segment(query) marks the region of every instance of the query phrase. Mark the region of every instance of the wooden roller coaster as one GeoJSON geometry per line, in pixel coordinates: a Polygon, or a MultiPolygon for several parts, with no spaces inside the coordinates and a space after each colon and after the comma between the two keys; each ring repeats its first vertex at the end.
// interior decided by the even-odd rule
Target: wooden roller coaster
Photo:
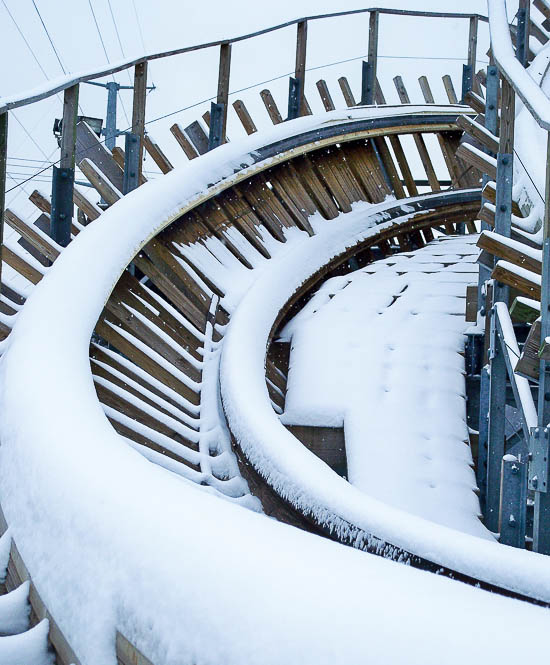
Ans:
{"type": "MultiPolygon", "coordinates": [[[[145,95],[148,60],[194,49],[153,55],[123,65],[135,67],[133,127],[124,149],[108,149],[85,121],[76,122],[79,83],[120,70],[96,72],[73,78],[43,94],[0,101],[4,182],[8,111],[64,89],[65,99],[60,168],[55,172],[52,199],[37,190],[29,197],[41,213],[35,223],[24,222],[12,209],[3,210],[3,219],[15,232],[16,242],[3,243],[0,332],[5,363],[3,390],[10,392],[10,357],[38,342],[39,332],[28,330],[34,313],[46,315],[51,336],[90,339],[88,359],[95,395],[74,387],[75,416],[55,425],[58,439],[86,437],[84,430],[72,431],[80,409],[90,409],[94,399],[120,438],[151,463],[214,496],[266,514],[301,529],[502,595],[545,607],[550,604],[550,583],[539,556],[524,547],[547,554],[546,493],[527,470],[527,456],[541,479],[549,467],[540,461],[545,448],[529,449],[532,431],[546,443],[547,406],[536,411],[532,395],[550,356],[544,313],[548,270],[546,220],[540,233],[541,208],[520,185],[513,190],[507,156],[513,155],[514,94],[532,109],[517,76],[493,42],[488,70],[475,73],[478,22],[488,19],[474,15],[370,9],[369,59],[364,64],[359,104],[344,76],[339,81],[346,107],[337,109],[325,80],[316,84],[326,114],[313,115],[304,93],[307,23],[322,17],[300,19],[297,24],[296,74],[291,80],[286,121],[268,89],[260,94],[274,127],[260,132],[242,99],[232,105],[249,138],[233,145],[226,136],[231,44],[245,37],[203,46],[220,48],[219,97],[202,119],[184,128],[177,124],[170,130],[190,163],[174,170],[166,152],[145,131],[145,95]],[[358,513],[345,487],[338,507],[331,506],[322,492],[310,487],[302,469],[283,466],[276,457],[279,439],[328,461],[312,427],[299,433],[283,425],[290,349],[278,341],[283,329],[328,278],[350,274],[401,253],[413,253],[438,239],[473,234],[480,249],[480,284],[464,293],[468,320],[478,323],[466,349],[471,447],[486,527],[516,549],[504,551],[507,570],[490,565],[497,543],[487,542],[468,554],[472,536],[457,533],[456,540],[434,524],[413,542],[406,533],[379,523],[366,502],[358,513]],[[426,76],[419,80],[425,103],[413,106],[400,76],[394,80],[401,105],[387,105],[377,77],[378,20],[386,13],[468,19],[471,28],[460,104],[449,76],[443,78],[449,103],[436,104],[426,76]],[[250,351],[250,368],[260,364],[266,408],[276,420],[273,430],[263,428],[259,413],[252,413],[233,373],[223,372],[226,366],[242,367],[242,381],[250,375],[241,348],[247,338],[260,351],[250,351]],[[508,387],[522,423],[506,438],[497,414],[505,411],[508,387]],[[61,307],[80,289],[88,300],[87,321],[77,320],[61,307]],[[75,162],[102,199],[98,205],[72,184],[75,162]],[[102,262],[71,283],[71,267],[104,248],[102,262]],[[148,184],[140,164],[145,150],[165,176],[148,184]],[[267,302],[262,322],[254,328],[244,314],[259,309],[255,292],[267,302]],[[284,282],[285,262],[293,252],[298,256],[294,281],[284,282]],[[535,502],[535,524],[527,534],[531,497],[535,502]],[[507,484],[520,466],[524,485],[507,484]],[[520,516],[520,525],[506,530],[510,513],[520,516]],[[346,222],[348,212],[360,219],[359,226],[346,222]],[[507,285],[515,298],[509,315],[507,285]],[[27,302],[29,285],[40,285],[27,302]]],[[[36,643],[48,643],[60,665],[79,664],[80,647],[49,612],[51,587],[45,593],[18,535],[17,517],[7,501],[0,524],[7,564],[2,591],[14,593],[28,582],[29,623],[17,633],[43,631],[36,643]]],[[[546,44],[550,9],[544,0],[533,3],[547,20],[541,26],[529,17],[529,3],[520,3],[517,25],[507,26],[509,46],[523,66],[535,57],[528,36],[546,44]]],[[[120,665],[150,662],[115,625],[113,647],[120,665]]],[[[325,489],[343,482],[328,463],[319,473],[325,489]]],[[[62,363],[84,363],[82,344],[69,345],[62,363]]],[[[503,10],[498,0],[490,0],[490,17],[495,34],[503,10]]],[[[60,358],[55,354],[40,367],[42,373],[58,371],[60,358]]]]}

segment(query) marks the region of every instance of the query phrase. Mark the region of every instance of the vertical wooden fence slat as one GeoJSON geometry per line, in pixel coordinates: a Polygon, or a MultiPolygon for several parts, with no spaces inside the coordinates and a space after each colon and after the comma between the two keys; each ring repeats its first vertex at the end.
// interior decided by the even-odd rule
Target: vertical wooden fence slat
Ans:
{"type": "Polygon", "coordinates": [[[8,126],[8,114],[7,112],[0,115],[0,293],[1,291],[2,254],[3,242],[4,217],[5,203],[5,199],[7,160],[8,126]]]}
{"type": "Polygon", "coordinates": [[[217,98],[216,103],[223,106],[220,133],[222,144],[226,142],[227,138],[226,134],[228,101],[230,76],[231,54],[232,47],[230,43],[225,43],[220,45],[220,54],[218,79],[217,98]]]}
{"type": "Polygon", "coordinates": [[[147,87],[147,61],[136,65],[134,71],[134,88],[132,118],[132,134],[138,136],[139,140],[139,150],[138,148],[139,163],[135,165],[138,175],[138,181],[141,181],[144,146],[145,120],[145,114],[147,87]]]}
{"type": "Polygon", "coordinates": [[[374,11],[369,14],[369,33],[368,56],[368,65],[365,74],[367,79],[366,82],[365,98],[361,101],[366,104],[374,104],[375,98],[375,93],[377,77],[378,32],[379,30],[379,15],[378,11],[374,11]]]}
{"type": "MultiPolygon", "coordinates": [[[[475,78],[476,63],[477,57],[478,25],[478,17],[470,17],[469,26],[468,51],[468,65],[471,69],[471,78],[473,86],[478,86],[477,82],[475,78]]],[[[480,92],[477,88],[475,91],[479,93],[480,92]]]]}
{"type": "Polygon", "coordinates": [[[307,21],[300,21],[297,25],[296,59],[295,66],[295,78],[298,82],[299,91],[298,106],[298,116],[306,115],[304,102],[305,88],[306,52],[307,48],[307,21]]]}

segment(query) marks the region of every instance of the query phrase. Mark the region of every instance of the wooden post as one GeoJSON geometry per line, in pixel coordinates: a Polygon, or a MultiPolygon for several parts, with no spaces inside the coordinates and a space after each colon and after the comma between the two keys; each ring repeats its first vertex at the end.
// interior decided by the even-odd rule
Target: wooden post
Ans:
{"type": "Polygon", "coordinates": [[[368,55],[368,66],[365,73],[367,77],[365,95],[365,103],[370,105],[374,103],[376,91],[377,71],[378,34],[379,28],[379,11],[374,11],[369,13],[369,32],[368,55]]]}
{"type": "Polygon", "coordinates": [[[472,80],[475,75],[477,55],[478,27],[478,16],[470,17],[469,28],[468,53],[468,64],[471,68],[472,76],[472,80]]]}
{"type": "Polygon", "coordinates": [[[529,45],[530,23],[530,0],[520,0],[517,17],[516,57],[523,66],[526,67],[529,59],[529,45]]]}
{"type": "Polygon", "coordinates": [[[1,281],[2,259],[3,237],[4,220],[5,200],[6,179],[7,163],[8,123],[8,113],[6,112],[0,115],[0,294],[1,292],[1,281]]]}
{"type": "Polygon", "coordinates": [[[217,97],[216,104],[223,105],[221,121],[221,129],[220,138],[222,145],[227,139],[226,135],[228,100],[230,75],[231,53],[231,43],[225,43],[220,45],[220,55],[217,97]]]}
{"type": "Polygon", "coordinates": [[[305,108],[304,98],[305,92],[305,81],[306,59],[307,35],[307,21],[300,21],[297,25],[296,59],[295,66],[295,78],[298,82],[299,93],[298,100],[298,116],[306,115],[305,108]]]}
{"type": "Polygon", "coordinates": [[[51,218],[50,223],[50,236],[60,245],[67,246],[71,238],[71,225],[73,214],[73,199],[76,141],[76,129],[78,109],[79,85],[65,89],[64,96],[60,164],[59,168],[53,167],[51,218]]]}
{"type": "Polygon", "coordinates": [[[147,73],[148,63],[146,61],[136,65],[134,71],[134,88],[132,118],[132,134],[139,136],[139,148],[137,152],[139,163],[135,165],[138,175],[138,182],[141,181],[143,156],[144,150],[145,116],[147,87],[147,73]]]}

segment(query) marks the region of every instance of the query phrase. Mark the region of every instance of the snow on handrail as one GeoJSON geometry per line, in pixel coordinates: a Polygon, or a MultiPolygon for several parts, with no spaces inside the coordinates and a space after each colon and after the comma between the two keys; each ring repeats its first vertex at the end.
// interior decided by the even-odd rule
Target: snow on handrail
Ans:
{"type": "Polygon", "coordinates": [[[470,13],[423,11],[381,8],[375,7],[308,16],[296,19],[247,34],[234,37],[166,51],[150,53],[119,61],[105,68],[86,70],[76,74],[71,74],[56,78],[34,88],[20,93],[0,98],[0,114],[13,109],[43,100],[77,84],[104,77],[121,71],[133,66],[146,62],[214,47],[224,44],[231,44],[253,38],[307,21],[317,20],[373,12],[377,12],[381,14],[435,18],[461,18],[468,19],[475,18],[485,22],[489,21],[486,16],[470,13]]]}
{"type": "Polygon", "coordinates": [[[550,132],[550,101],[539,86],[516,58],[510,34],[506,6],[506,0],[488,0],[489,25],[491,38],[491,47],[494,58],[502,74],[506,78],[540,126],[550,132]]]}

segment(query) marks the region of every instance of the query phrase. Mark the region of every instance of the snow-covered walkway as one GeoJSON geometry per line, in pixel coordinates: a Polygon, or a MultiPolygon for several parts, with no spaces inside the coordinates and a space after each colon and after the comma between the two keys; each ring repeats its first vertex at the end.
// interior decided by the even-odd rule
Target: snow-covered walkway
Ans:
{"type": "Polygon", "coordinates": [[[292,347],[284,423],[344,428],[350,482],[366,493],[383,502],[438,523],[477,536],[492,538],[478,518],[479,508],[466,422],[463,346],[466,323],[464,318],[466,285],[477,283],[476,236],[441,238],[415,252],[405,252],[374,263],[350,275],[330,279],[285,330],[285,336],[291,336],[292,347]]]}

